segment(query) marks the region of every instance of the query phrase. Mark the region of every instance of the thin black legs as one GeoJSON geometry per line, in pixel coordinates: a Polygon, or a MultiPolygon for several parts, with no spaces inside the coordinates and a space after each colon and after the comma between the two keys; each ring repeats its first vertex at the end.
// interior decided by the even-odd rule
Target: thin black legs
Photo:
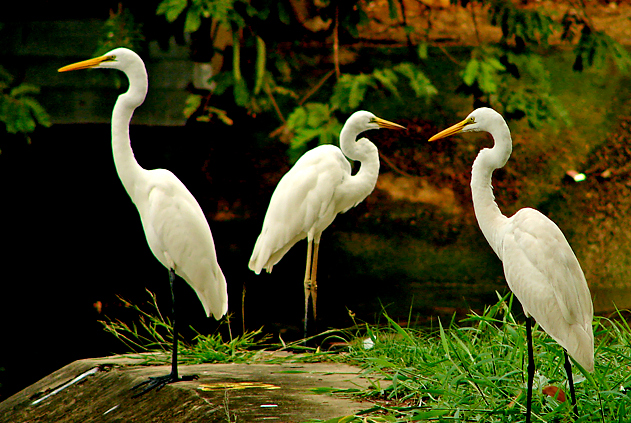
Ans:
{"type": "Polygon", "coordinates": [[[179,377],[177,366],[178,356],[178,335],[175,300],[175,273],[173,269],[169,269],[169,279],[171,292],[172,306],[172,320],[173,330],[172,353],[172,366],[171,373],[165,376],[151,377],[147,380],[138,384],[131,389],[134,390],[142,386],[146,385],[142,391],[132,396],[134,398],[142,395],[149,391],[155,389],[159,390],[167,384],[185,380],[192,380],[198,377],[194,375],[179,377]]]}
{"type": "Polygon", "coordinates": [[[171,292],[172,306],[172,321],[173,329],[172,352],[172,364],[171,377],[172,381],[179,381],[177,363],[178,353],[177,355],[178,344],[178,340],[177,321],[176,317],[175,294],[175,289],[174,285],[175,279],[175,273],[173,269],[169,269],[169,280],[171,292]]]}
{"type": "Polygon", "coordinates": [[[564,361],[565,359],[564,365],[568,379],[571,397],[571,402],[573,406],[574,418],[578,418],[578,408],[576,400],[575,391],[573,380],[571,364],[568,355],[564,349],[564,361]]]}
{"type": "MultiPolygon", "coordinates": [[[[526,423],[531,423],[532,391],[534,377],[534,373],[535,369],[534,364],[533,346],[532,339],[532,317],[526,317],[526,330],[528,349],[528,379],[527,402],[527,406],[526,423]]],[[[578,418],[578,410],[575,393],[571,365],[567,352],[564,349],[564,367],[568,378],[571,400],[573,407],[574,418],[578,418]]]]}
{"type": "Polygon", "coordinates": [[[534,377],[534,373],[535,369],[534,364],[533,345],[532,340],[532,317],[526,317],[526,328],[528,355],[528,375],[527,398],[527,406],[526,423],[531,423],[532,392],[534,377]]]}

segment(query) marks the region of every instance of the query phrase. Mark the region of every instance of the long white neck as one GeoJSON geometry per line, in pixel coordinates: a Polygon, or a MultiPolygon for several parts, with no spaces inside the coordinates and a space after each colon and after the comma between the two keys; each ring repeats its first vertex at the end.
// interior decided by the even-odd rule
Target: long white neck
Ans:
{"type": "Polygon", "coordinates": [[[509,159],[512,149],[512,142],[509,129],[505,122],[501,119],[490,131],[495,143],[493,148],[482,149],[475,160],[472,169],[471,189],[476,219],[485,237],[495,252],[501,260],[501,243],[504,224],[507,219],[501,212],[495,201],[492,189],[492,175],[494,170],[503,167],[509,159]]]}
{"type": "Polygon", "coordinates": [[[129,80],[129,88],[127,92],[119,96],[113,110],[111,127],[112,131],[112,147],[115,166],[118,174],[126,190],[134,202],[136,184],[141,180],[144,170],[137,162],[130,144],[129,127],[134,110],[143,103],[148,89],[147,75],[144,66],[142,65],[126,72],[129,80]]]}
{"type": "Polygon", "coordinates": [[[352,160],[361,162],[360,170],[347,181],[348,189],[352,189],[353,197],[358,199],[356,204],[361,201],[373,191],[379,174],[380,167],[378,150],[376,146],[366,138],[362,138],[356,141],[356,137],[360,134],[354,128],[345,126],[342,130],[340,136],[340,147],[345,156],[352,160]]]}

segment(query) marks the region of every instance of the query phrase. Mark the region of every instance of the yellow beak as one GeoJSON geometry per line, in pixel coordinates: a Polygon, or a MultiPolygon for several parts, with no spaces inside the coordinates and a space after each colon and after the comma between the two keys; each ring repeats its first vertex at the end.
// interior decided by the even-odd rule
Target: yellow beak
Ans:
{"type": "Polygon", "coordinates": [[[104,61],[109,60],[109,56],[102,56],[90,59],[72,64],[63,67],[57,70],[59,72],[64,72],[92,68],[97,66],[104,61]]]}
{"type": "Polygon", "coordinates": [[[389,121],[376,117],[374,119],[373,117],[373,122],[377,124],[380,128],[389,129],[404,129],[406,130],[407,128],[398,124],[389,121]]]}
{"type": "Polygon", "coordinates": [[[470,122],[466,119],[446,129],[431,137],[428,141],[433,141],[447,137],[457,133],[461,132],[465,125],[470,122]]]}

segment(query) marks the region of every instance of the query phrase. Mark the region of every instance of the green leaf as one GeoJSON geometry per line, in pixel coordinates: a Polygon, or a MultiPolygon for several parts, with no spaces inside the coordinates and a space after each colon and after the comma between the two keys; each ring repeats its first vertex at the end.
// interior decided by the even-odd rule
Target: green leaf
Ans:
{"type": "Polygon", "coordinates": [[[404,329],[388,316],[388,314],[384,313],[384,315],[390,324],[401,337],[411,344],[415,344],[415,342],[407,331],[404,330],[404,329]]]}
{"type": "Polygon", "coordinates": [[[24,83],[18,86],[13,88],[10,92],[9,96],[16,98],[23,95],[32,94],[38,94],[40,91],[39,87],[32,85],[24,83]]]}
{"type": "Polygon", "coordinates": [[[356,417],[352,415],[347,415],[349,416],[336,417],[325,421],[322,423],[349,423],[355,420],[357,418],[356,417]]]}
{"type": "Polygon", "coordinates": [[[186,100],[184,109],[183,113],[186,118],[190,118],[194,112],[195,113],[201,105],[202,99],[202,95],[189,95],[186,100]]]}
{"type": "Polygon", "coordinates": [[[216,84],[214,91],[214,95],[221,95],[229,88],[234,85],[234,80],[232,72],[220,72],[212,77],[210,80],[216,84]]]}
{"type": "Polygon", "coordinates": [[[250,99],[250,94],[248,90],[247,85],[244,79],[240,79],[234,82],[234,98],[236,104],[243,107],[247,105],[250,99]]]}
{"type": "Polygon", "coordinates": [[[192,6],[187,12],[186,17],[184,28],[185,31],[191,33],[196,32],[199,28],[201,24],[201,17],[200,10],[192,6]]]}
{"type": "Polygon", "coordinates": [[[286,127],[291,130],[305,126],[307,121],[307,113],[305,107],[298,107],[288,116],[286,123],[286,127]]]}
{"type": "Polygon", "coordinates": [[[183,12],[187,5],[187,0],[163,0],[158,6],[156,13],[158,15],[164,15],[168,22],[174,22],[179,16],[183,12]]]}
{"type": "Polygon", "coordinates": [[[291,22],[291,17],[290,13],[288,13],[283,3],[278,1],[277,5],[278,11],[278,17],[281,22],[286,25],[289,25],[291,22]]]}
{"type": "Polygon", "coordinates": [[[396,367],[396,365],[385,358],[383,357],[368,357],[367,360],[372,363],[377,365],[380,367],[384,367],[391,368],[396,367]]]}
{"type": "Polygon", "coordinates": [[[391,69],[377,69],[373,72],[373,76],[391,93],[397,97],[400,97],[396,84],[398,80],[396,73],[391,69]]]}
{"type": "Polygon", "coordinates": [[[411,419],[413,421],[426,420],[444,416],[448,414],[449,414],[450,410],[429,410],[431,411],[426,411],[418,412],[413,415],[411,419]]]}
{"type": "Polygon", "coordinates": [[[256,65],[256,72],[255,83],[253,92],[255,95],[259,93],[263,85],[264,78],[266,67],[266,48],[265,41],[261,37],[257,36],[256,39],[257,54],[256,65]]]}
{"type": "Polygon", "coordinates": [[[40,104],[40,103],[33,98],[28,97],[21,100],[30,110],[30,112],[37,124],[39,124],[45,127],[50,127],[52,123],[51,123],[49,114],[45,110],[40,104]]]}
{"type": "Polygon", "coordinates": [[[465,67],[465,68],[461,75],[465,84],[471,87],[478,78],[478,71],[480,66],[480,62],[472,57],[465,67]]]}
{"type": "Polygon", "coordinates": [[[428,100],[438,92],[427,76],[421,71],[419,67],[407,62],[403,62],[393,68],[396,72],[401,74],[408,78],[409,85],[414,91],[416,96],[428,100]]]}
{"type": "Polygon", "coordinates": [[[360,74],[356,75],[344,74],[338,81],[334,88],[333,94],[331,98],[331,103],[334,107],[339,109],[344,112],[350,112],[356,110],[364,99],[368,87],[374,87],[374,76],[367,74],[360,74]]]}
{"type": "Polygon", "coordinates": [[[421,42],[418,47],[418,55],[420,59],[424,60],[428,59],[429,56],[428,51],[428,43],[426,42],[421,42]]]}
{"type": "Polygon", "coordinates": [[[446,337],[442,323],[440,319],[438,319],[439,327],[440,338],[442,346],[444,350],[445,354],[449,360],[451,360],[450,351],[449,346],[448,346],[446,337]]]}
{"type": "Polygon", "coordinates": [[[307,103],[306,105],[295,108],[288,118],[286,124],[286,128],[292,132],[293,136],[290,141],[290,146],[289,155],[292,162],[298,159],[305,151],[308,143],[314,139],[318,138],[320,144],[334,143],[338,136],[341,129],[341,125],[333,115],[333,110],[328,104],[320,103],[307,103]]]}

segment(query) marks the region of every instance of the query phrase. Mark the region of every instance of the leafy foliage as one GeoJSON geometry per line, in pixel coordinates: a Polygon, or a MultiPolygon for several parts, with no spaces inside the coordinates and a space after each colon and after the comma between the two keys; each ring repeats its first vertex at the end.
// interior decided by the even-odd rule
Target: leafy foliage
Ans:
{"type": "MultiPolygon", "coordinates": [[[[202,19],[211,19],[229,29],[232,35],[232,67],[212,77],[215,87],[212,94],[220,96],[231,91],[234,102],[237,106],[245,108],[253,115],[272,110],[283,120],[284,111],[276,100],[277,95],[298,99],[296,93],[280,85],[278,81],[291,82],[292,68],[304,67],[304,63],[291,63],[283,55],[269,50],[275,45],[262,37],[270,31],[258,26],[276,15],[283,26],[292,22],[281,3],[260,3],[255,6],[245,0],[162,0],[156,12],[172,22],[184,15],[186,20],[184,27],[185,32],[196,32],[200,27],[202,19]],[[246,62],[250,65],[254,62],[254,69],[244,73],[242,59],[243,51],[256,52],[256,60],[246,62]],[[278,9],[278,14],[273,13],[274,8],[278,9]]],[[[317,139],[319,144],[336,142],[341,125],[334,115],[337,110],[346,114],[359,108],[370,90],[383,89],[398,98],[401,81],[405,81],[418,98],[430,99],[437,91],[419,67],[410,63],[402,63],[392,68],[375,70],[370,74],[341,74],[333,89],[328,103],[306,103],[306,97],[296,105],[283,103],[290,111],[283,133],[290,139],[289,154],[294,161],[304,151],[312,140],[317,139]]],[[[326,2],[318,5],[324,21],[329,20],[334,12],[339,18],[340,25],[352,35],[357,25],[365,16],[355,2],[341,3],[326,2]]],[[[229,121],[228,115],[218,115],[199,94],[194,94],[187,103],[185,113],[204,122],[217,115],[225,122],[229,121]]],[[[397,15],[397,4],[395,0],[388,1],[391,16],[397,15]]],[[[427,55],[427,48],[418,51],[427,55]]]]}
{"type": "Polygon", "coordinates": [[[233,124],[233,121],[227,115],[226,111],[213,107],[208,104],[208,97],[196,94],[192,94],[187,97],[183,113],[186,118],[193,118],[200,122],[209,122],[215,115],[220,121],[229,126],[233,124]]]}
{"type": "Polygon", "coordinates": [[[474,49],[472,53],[471,58],[462,71],[461,76],[465,84],[470,87],[477,86],[484,94],[497,94],[500,83],[500,72],[504,71],[505,67],[501,63],[496,49],[484,48],[474,49]]]}
{"type": "Polygon", "coordinates": [[[552,18],[536,10],[528,10],[518,9],[512,1],[506,0],[492,0],[488,2],[489,6],[489,15],[490,23],[501,28],[504,43],[513,38],[516,43],[523,45],[528,44],[547,44],[548,39],[552,33],[555,23],[552,18]]]}
{"type": "MultiPolygon", "coordinates": [[[[621,71],[627,72],[631,67],[631,55],[618,43],[603,32],[594,31],[584,8],[577,10],[571,7],[558,25],[551,16],[542,11],[517,8],[514,2],[507,0],[482,0],[481,3],[488,6],[489,22],[502,30],[502,38],[496,46],[482,45],[473,49],[471,56],[461,73],[465,88],[463,92],[474,96],[474,104],[481,102],[502,109],[506,117],[516,119],[526,118],[531,126],[538,127],[545,123],[555,124],[560,121],[567,125],[571,124],[566,111],[560,103],[551,93],[548,74],[538,54],[534,53],[534,48],[548,46],[548,40],[555,30],[562,28],[562,40],[572,43],[580,31],[580,36],[575,47],[576,58],[573,69],[579,71],[588,66],[602,67],[611,59],[621,71]]],[[[459,0],[466,7],[470,0],[459,0]]]]}
{"type": "Polygon", "coordinates": [[[428,100],[438,92],[431,82],[419,67],[407,62],[403,62],[391,68],[376,69],[370,74],[343,74],[340,78],[335,86],[330,100],[333,107],[343,112],[348,113],[357,110],[364,99],[369,89],[377,89],[381,88],[393,95],[400,100],[399,88],[397,86],[400,76],[404,78],[408,85],[414,92],[416,97],[428,100]]]}
{"type": "Polygon", "coordinates": [[[508,72],[503,74],[503,85],[509,88],[502,91],[498,98],[506,116],[510,118],[520,118],[525,117],[530,125],[535,128],[539,128],[546,123],[555,126],[557,122],[561,122],[567,126],[571,126],[571,121],[566,110],[558,100],[551,94],[550,76],[539,55],[530,53],[516,54],[509,51],[502,59],[507,65],[507,69],[519,69],[518,74],[508,72]]]}
{"type": "Polygon", "coordinates": [[[201,24],[202,19],[211,17],[224,24],[235,25],[238,27],[244,27],[245,23],[244,19],[236,10],[235,6],[239,5],[245,8],[247,15],[251,16],[255,15],[257,11],[246,0],[192,0],[189,5],[189,0],[163,0],[158,6],[156,14],[160,15],[164,15],[168,22],[174,22],[181,14],[185,13],[185,21],[184,30],[191,33],[197,31],[201,24]]]}
{"type": "MultiPolygon", "coordinates": [[[[283,2],[252,2],[245,0],[162,0],[156,12],[170,22],[181,21],[186,33],[210,32],[205,22],[213,21],[211,38],[215,36],[218,26],[229,32],[232,42],[221,54],[232,63],[225,62],[223,71],[212,77],[217,89],[206,95],[194,92],[187,103],[185,114],[200,121],[210,121],[216,117],[228,124],[232,121],[227,111],[211,106],[211,97],[226,94],[220,101],[228,99],[254,116],[273,111],[284,127],[286,116],[303,113],[309,97],[316,91],[330,88],[329,84],[321,84],[305,94],[291,90],[287,85],[307,67],[325,63],[311,53],[294,47],[300,45],[298,40],[286,36],[302,23],[283,2]],[[277,31],[269,31],[270,24],[278,26],[277,31]]],[[[489,22],[502,30],[502,38],[496,43],[482,43],[472,49],[470,58],[462,66],[460,74],[462,81],[460,92],[472,97],[474,106],[488,105],[496,108],[510,119],[526,119],[533,128],[546,124],[571,124],[563,105],[553,96],[547,71],[539,55],[541,47],[546,47],[554,31],[562,30],[562,41],[576,42],[574,70],[580,70],[588,66],[602,66],[612,60],[624,72],[631,70],[631,57],[623,47],[603,32],[595,32],[582,2],[571,3],[569,10],[560,22],[543,9],[523,8],[511,0],[451,0],[466,8],[472,3],[485,5],[489,22]]],[[[347,114],[359,108],[370,93],[380,90],[397,99],[402,99],[402,90],[412,90],[417,98],[428,101],[438,92],[417,63],[405,62],[357,74],[350,74],[336,71],[337,81],[331,93],[320,94],[317,101],[327,103],[329,112],[347,114]]],[[[357,24],[367,19],[362,1],[355,0],[348,2],[318,2],[313,8],[322,22],[339,22],[338,30],[344,32],[345,36],[357,36],[357,24]]],[[[322,127],[320,135],[316,127],[300,126],[294,118],[289,126],[273,133],[284,133],[285,141],[295,132],[295,139],[290,140],[290,153],[294,158],[312,139],[329,142],[331,126],[322,127]]],[[[389,19],[402,21],[406,31],[412,30],[406,24],[402,1],[387,0],[389,19]]],[[[426,34],[417,47],[419,63],[427,59],[429,42],[426,34]]],[[[119,10],[118,25],[123,30],[129,26],[119,10]]],[[[324,32],[338,37],[333,24],[325,27],[324,32]]]]}
{"type": "Polygon", "coordinates": [[[285,126],[287,131],[291,134],[289,151],[290,161],[294,162],[304,153],[310,141],[317,138],[320,144],[331,144],[336,142],[343,124],[335,118],[334,112],[338,111],[348,114],[360,109],[369,91],[381,89],[393,95],[401,101],[400,89],[401,79],[412,89],[417,98],[423,98],[427,101],[438,92],[419,67],[410,63],[404,62],[392,68],[376,69],[370,74],[343,74],[335,85],[328,104],[320,103],[312,103],[296,107],[289,117],[285,126]]]}
{"type": "Polygon", "coordinates": [[[334,117],[333,110],[329,104],[319,103],[307,103],[306,105],[297,107],[288,118],[285,126],[287,131],[290,131],[293,135],[291,139],[290,146],[288,153],[291,162],[295,162],[307,149],[309,142],[318,138],[318,144],[333,144],[339,135],[342,126],[338,120],[334,117]]]}
{"type": "Polygon", "coordinates": [[[331,100],[332,105],[344,112],[349,112],[356,109],[365,97],[366,93],[370,87],[376,88],[376,78],[369,74],[357,74],[359,75],[343,74],[335,86],[331,100]]]}
{"type": "Polygon", "coordinates": [[[99,56],[115,48],[122,47],[126,47],[137,52],[140,50],[140,45],[144,38],[141,30],[141,26],[135,22],[134,16],[130,13],[128,9],[123,9],[120,3],[118,10],[115,12],[111,9],[109,18],[105,21],[101,31],[102,35],[98,42],[94,56],[99,56]]]}
{"type": "Polygon", "coordinates": [[[601,69],[608,61],[608,59],[612,59],[617,68],[626,73],[631,69],[631,56],[623,46],[615,41],[605,33],[599,32],[593,32],[588,26],[584,26],[579,40],[575,49],[576,59],[573,66],[573,70],[580,71],[587,67],[595,66],[601,69]]]}
{"type": "Polygon", "coordinates": [[[23,134],[29,140],[28,134],[32,133],[38,125],[48,127],[51,125],[50,118],[46,111],[34,97],[39,93],[39,87],[25,83],[15,84],[12,75],[0,66],[0,122],[4,123],[6,132],[13,134],[23,134]]]}
{"type": "Polygon", "coordinates": [[[582,71],[584,68],[593,66],[601,69],[611,59],[618,69],[627,74],[631,68],[631,56],[623,46],[614,40],[604,32],[594,30],[592,25],[584,10],[580,10],[581,14],[574,10],[569,10],[563,17],[561,23],[563,29],[561,37],[565,41],[572,42],[576,39],[578,31],[581,33],[574,49],[576,58],[572,68],[576,71],[582,71]]]}
{"type": "Polygon", "coordinates": [[[490,23],[501,28],[503,37],[497,45],[482,45],[473,49],[470,58],[461,73],[465,89],[461,92],[474,95],[474,104],[480,102],[500,109],[507,118],[517,119],[526,118],[531,126],[538,127],[544,122],[553,123],[560,120],[566,124],[570,124],[567,114],[560,104],[550,93],[549,76],[539,56],[532,51],[532,46],[546,46],[556,24],[551,17],[540,11],[519,9],[509,0],[487,0],[482,3],[487,4],[490,23]]]}
{"type": "MultiPolygon", "coordinates": [[[[410,86],[415,93],[416,97],[425,99],[427,101],[438,92],[437,90],[428,77],[421,71],[420,67],[412,65],[413,64],[405,62],[397,65],[392,69],[396,72],[407,78],[410,86]]],[[[422,55],[422,50],[418,52],[422,55]]]]}
{"type": "Polygon", "coordinates": [[[567,125],[571,124],[567,112],[556,98],[550,94],[550,86],[549,75],[539,55],[528,52],[516,53],[496,48],[482,47],[473,50],[469,61],[461,72],[462,79],[467,88],[464,92],[480,96],[486,96],[488,102],[501,111],[507,119],[518,119],[525,118],[531,126],[536,128],[545,123],[555,124],[558,120],[567,125]]]}

